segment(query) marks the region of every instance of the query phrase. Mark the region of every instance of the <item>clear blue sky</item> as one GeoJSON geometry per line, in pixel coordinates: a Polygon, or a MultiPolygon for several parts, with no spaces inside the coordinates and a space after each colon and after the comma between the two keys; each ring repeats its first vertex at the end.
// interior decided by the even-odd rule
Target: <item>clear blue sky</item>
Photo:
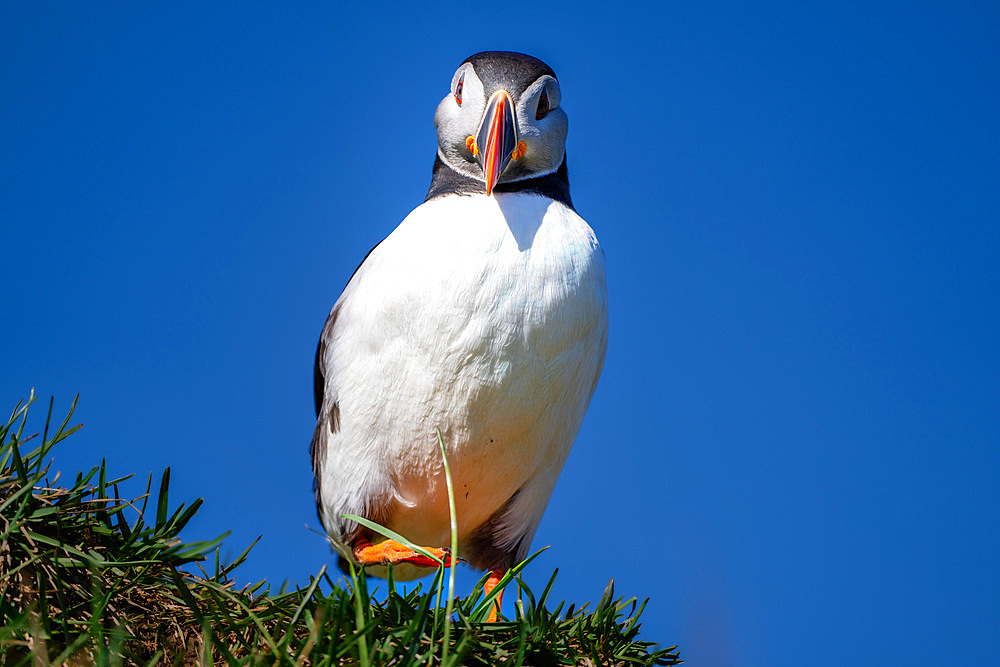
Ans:
{"type": "Polygon", "coordinates": [[[58,452],[57,467],[68,473],[107,458],[114,473],[172,470],[176,499],[207,499],[187,536],[199,540],[232,528],[231,553],[263,534],[245,577],[300,581],[332,560],[316,528],[307,450],[313,426],[312,361],[323,319],[361,257],[425,197],[435,148],[432,114],[459,62],[485,48],[525,51],[546,60],[559,74],[570,125],[568,153],[574,203],[599,234],[608,258],[612,330],[604,375],[534,545],[553,545],[528,573],[539,589],[556,566],[559,597],[594,601],[612,576],[622,594],[651,597],[644,627],[647,639],[679,645],[691,665],[992,664],[1000,651],[1000,229],[1000,5],[985,3],[582,3],[386,5],[351,11],[316,5],[170,3],[166,6],[12,3],[0,4],[0,299],[0,402],[9,409],[33,387],[63,410],[78,391],[84,430],[58,452]]]}

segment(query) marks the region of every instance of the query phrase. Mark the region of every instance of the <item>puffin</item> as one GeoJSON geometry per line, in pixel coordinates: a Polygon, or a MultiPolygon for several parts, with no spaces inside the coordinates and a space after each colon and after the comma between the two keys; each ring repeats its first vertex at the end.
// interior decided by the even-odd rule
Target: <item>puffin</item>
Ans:
{"type": "MultiPolygon", "coordinates": [[[[489,575],[483,588],[488,595],[509,569],[524,559],[596,387],[604,362],[609,328],[605,256],[593,230],[576,211],[570,197],[565,146],[568,128],[559,82],[552,68],[533,56],[491,50],[470,56],[459,66],[434,116],[438,143],[427,197],[359,265],[325,320],[315,355],[314,389],[317,420],[310,448],[317,512],[345,571],[349,560],[369,575],[408,580],[430,573],[439,563],[344,516],[353,514],[388,528],[452,567],[456,558],[489,575]],[[439,432],[452,478],[456,509],[458,554],[451,554],[451,515],[439,432]]],[[[495,622],[500,605],[499,595],[488,620],[495,622]]]]}

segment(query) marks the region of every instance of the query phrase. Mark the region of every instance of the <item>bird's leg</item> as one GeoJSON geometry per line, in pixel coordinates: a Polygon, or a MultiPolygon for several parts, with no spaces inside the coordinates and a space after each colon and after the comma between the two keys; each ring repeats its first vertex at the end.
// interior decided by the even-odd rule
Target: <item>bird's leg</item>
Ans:
{"type": "MultiPolygon", "coordinates": [[[[498,569],[491,571],[490,575],[484,585],[484,596],[489,594],[498,584],[504,575],[506,571],[498,569]]],[[[490,623],[496,622],[501,606],[503,591],[502,589],[495,599],[494,604],[486,621],[490,623]]]]}
{"type": "MultiPolygon", "coordinates": [[[[373,545],[366,536],[359,536],[353,543],[353,554],[356,562],[363,566],[397,564],[404,563],[422,567],[437,567],[439,563],[417,552],[394,540],[387,539],[373,545]]],[[[442,548],[424,547],[424,549],[444,562],[445,567],[451,567],[452,561],[449,548],[442,548]]]]}

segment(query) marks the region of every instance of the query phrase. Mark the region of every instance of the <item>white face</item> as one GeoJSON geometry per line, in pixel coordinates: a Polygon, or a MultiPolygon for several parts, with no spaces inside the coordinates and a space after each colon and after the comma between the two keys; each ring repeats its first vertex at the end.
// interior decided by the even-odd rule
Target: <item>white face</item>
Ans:
{"type": "MultiPolygon", "coordinates": [[[[511,182],[545,175],[556,171],[563,161],[569,119],[560,107],[561,95],[558,80],[546,74],[533,81],[522,91],[506,89],[514,101],[518,139],[526,144],[524,156],[510,161],[500,178],[500,182],[511,182]]],[[[468,136],[476,136],[489,98],[502,87],[500,83],[482,81],[471,63],[465,63],[458,69],[453,77],[449,94],[439,103],[435,116],[440,158],[458,172],[481,181],[484,174],[467,143],[468,136]]]]}

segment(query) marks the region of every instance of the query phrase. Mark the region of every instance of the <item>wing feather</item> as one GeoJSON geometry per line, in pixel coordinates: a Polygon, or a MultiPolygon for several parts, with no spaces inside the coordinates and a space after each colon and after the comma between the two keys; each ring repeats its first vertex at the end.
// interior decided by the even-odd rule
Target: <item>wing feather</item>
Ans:
{"type": "MultiPolygon", "coordinates": [[[[330,399],[329,405],[325,405],[328,379],[326,365],[327,351],[335,339],[335,332],[343,298],[346,288],[331,310],[324,324],[318,341],[314,363],[314,399],[317,421],[310,447],[310,455],[314,476],[313,484],[314,496],[320,521],[328,528],[322,501],[321,486],[321,467],[326,458],[329,433],[337,433],[340,429],[340,409],[337,401],[330,399]]],[[[369,250],[348,281],[348,287],[374,250],[381,244],[381,241],[369,250]]]]}

